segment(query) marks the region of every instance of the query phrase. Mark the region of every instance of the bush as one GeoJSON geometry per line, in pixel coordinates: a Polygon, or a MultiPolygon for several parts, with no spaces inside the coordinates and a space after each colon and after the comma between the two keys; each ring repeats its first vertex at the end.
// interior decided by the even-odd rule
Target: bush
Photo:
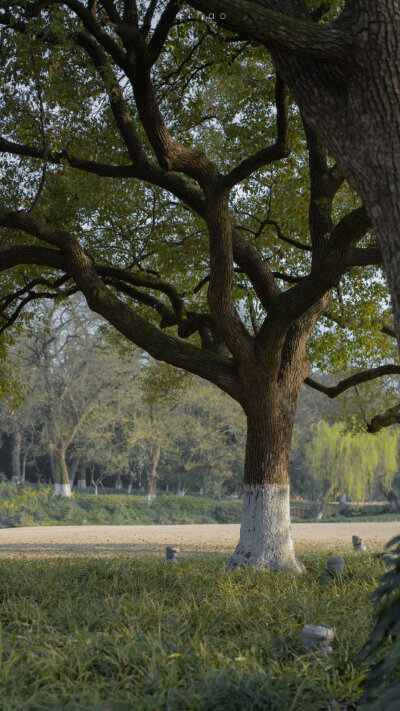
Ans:
{"type": "Polygon", "coordinates": [[[400,680],[400,536],[390,540],[386,547],[390,549],[396,544],[398,546],[391,551],[398,555],[397,560],[381,578],[381,584],[371,596],[379,605],[376,624],[363,648],[359,654],[357,659],[368,659],[373,665],[366,680],[366,689],[363,700],[367,703],[361,707],[367,711],[397,711],[399,707],[400,680]]]}

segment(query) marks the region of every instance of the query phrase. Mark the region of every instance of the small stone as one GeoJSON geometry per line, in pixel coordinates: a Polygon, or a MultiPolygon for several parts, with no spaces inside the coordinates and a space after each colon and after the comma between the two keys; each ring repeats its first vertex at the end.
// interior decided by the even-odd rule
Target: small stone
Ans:
{"type": "Polygon", "coordinates": [[[329,574],[334,576],[340,578],[344,570],[345,564],[345,560],[342,558],[329,558],[327,561],[327,570],[329,574]]]}
{"type": "Polygon", "coordinates": [[[166,559],[167,563],[177,563],[177,559],[176,555],[179,551],[179,549],[178,548],[174,548],[170,546],[166,546],[166,559]]]}
{"type": "Polygon", "coordinates": [[[387,567],[393,566],[397,564],[399,560],[400,556],[392,554],[387,554],[387,553],[382,555],[382,559],[383,559],[387,567]]]}
{"type": "Polygon", "coordinates": [[[354,550],[366,551],[366,548],[361,537],[354,535],[352,537],[352,541],[354,550]]]}
{"type": "Polygon", "coordinates": [[[311,652],[320,650],[325,653],[329,653],[333,651],[329,644],[334,638],[334,629],[325,626],[317,625],[306,625],[301,629],[304,648],[306,652],[311,652]]]}

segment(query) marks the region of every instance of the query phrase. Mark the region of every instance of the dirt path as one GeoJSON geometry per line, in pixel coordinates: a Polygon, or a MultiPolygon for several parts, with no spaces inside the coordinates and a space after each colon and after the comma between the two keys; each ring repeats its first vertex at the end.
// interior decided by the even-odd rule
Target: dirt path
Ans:
{"type": "MultiPolygon", "coordinates": [[[[134,526],[62,526],[0,529],[0,557],[55,557],[76,555],[109,556],[123,554],[135,557],[158,554],[163,554],[165,544],[177,545],[183,553],[231,552],[237,542],[239,534],[239,524],[204,524],[202,525],[134,526]]],[[[348,522],[344,523],[324,523],[292,524],[294,543],[299,549],[310,548],[319,549],[352,548],[351,539],[353,534],[362,536],[367,546],[371,548],[381,547],[391,538],[400,534],[400,522],[365,523],[348,522]]]]}

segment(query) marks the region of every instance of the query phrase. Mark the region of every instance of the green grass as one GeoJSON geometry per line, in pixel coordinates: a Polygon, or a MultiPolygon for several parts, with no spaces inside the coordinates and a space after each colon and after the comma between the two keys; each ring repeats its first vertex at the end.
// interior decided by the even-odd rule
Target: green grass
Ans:
{"type": "Polygon", "coordinates": [[[369,597],[383,571],[383,564],[373,555],[344,554],[347,562],[343,582],[322,587],[317,580],[331,551],[302,555],[308,572],[301,577],[245,569],[229,575],[224,572],[224,556],[193,556],[182,560],[177,566],[168,566],[160,559],[133,560],[124,556],[111,559],[49,559],[45,561],[17,559],[0,561],[1,623],[0,711],[145,711],[150,710],[243,711],[332,711],[343,707],[338,702],[357,698],[367,668],[353,659],[373,625],[373,612],[369,597]],[[308,622],[335,626],[334,654],[328,656],[303,654],[300,628],[308,622]]]}
{"type": "MultiPolygon", "coordinates": [[[[240,523],[242,504],[241,500],[219,500],[193,495],[183,497],[162,493],[148,502],[145,496],[121,494],[99,493],[98,497],[92,493],[75,491],[70,499],[55,497],[53,487],[49,485],[38,486],[27,484],[16,486],[8,482],[0,482],[0,527],[12,527],[46,525],[112,524],[116,525],[137,524],[148,525],[159,524],[222,523],[240,523]]],[[[347,507],[329,506],[322,523],[354,520],[361,521],[400,521],[400,514],[377,513],[384,510],[384,505],[366,505],[352,509],[351,505],[347,508],[354,513],[351,518],[339,514],[347,507]]],[[[297,519],[293,516],[293,521],[316,523],[315,516],[310,519],[297,519]]]]}

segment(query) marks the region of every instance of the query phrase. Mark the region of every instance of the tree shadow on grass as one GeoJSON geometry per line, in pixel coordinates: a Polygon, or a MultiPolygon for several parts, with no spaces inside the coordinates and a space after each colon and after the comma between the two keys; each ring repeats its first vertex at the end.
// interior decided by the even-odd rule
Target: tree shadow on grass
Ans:
{"type": "MultiPolygon", "coordinates": [[[[106,557],[125,556],[133,558],[145,558],[150,557],[165,558],[165,544],[107,543],[9,543],[0,545],[0,558],[17,557],[42,558],[85,556],[92,557],[106,557]]],[[[179,544],[179,558],[198,556],[213,556],[217,554],[221,555],[221,550],[211,549],[206,550],[202,547],[184,546],[179,544]]]]}
{"type": "MultiPolygon", "coordinates": [[[[267,674],[257,673],[235,674],[230,670],[224,670],[204,679],[197,689],[198,697],[197,711],[274,711],[283,710],[277,694],[273,689],[271,681],[267,674]]],[[[176,709],[181,708],[178,702],[176,709]]]]}

